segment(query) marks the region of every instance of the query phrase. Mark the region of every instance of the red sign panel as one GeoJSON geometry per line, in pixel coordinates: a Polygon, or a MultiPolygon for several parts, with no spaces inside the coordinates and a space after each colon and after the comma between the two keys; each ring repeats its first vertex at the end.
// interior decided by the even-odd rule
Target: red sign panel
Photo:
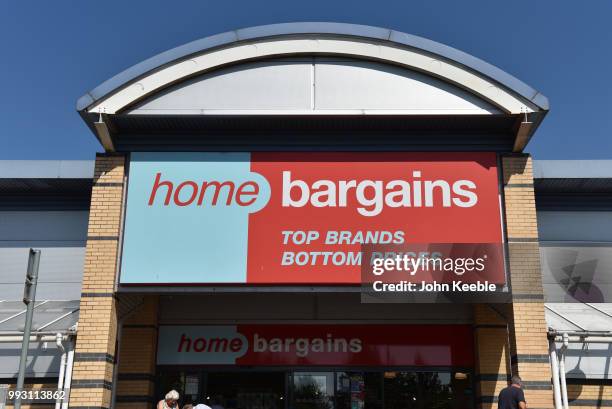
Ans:
{"type": "Polygon", "coordinates": [[[280,366],[449,366],[468,367],[474,364],[472,329],[467,325],[436,326],[432,325],[239,325],[235,326],[160,326],[158,349],[158,364],[280,366]]]}
{"type": "MultiPolygon", "coordinates": [[[[363,259],[362,245],[399,245],[413,243],[502,243],[496,155],[491,153],[293,153],[279,155],[272,153],[253,153],[251,169],[265,177],[271,185],[271,197],[266,207],[249,216],[247,283],[360,283],[360,265],[371,262],[363,259]]],[[[495,266],[489,264],[489,280],[495,282],[504,282],[503,258],[495,266]]]]}

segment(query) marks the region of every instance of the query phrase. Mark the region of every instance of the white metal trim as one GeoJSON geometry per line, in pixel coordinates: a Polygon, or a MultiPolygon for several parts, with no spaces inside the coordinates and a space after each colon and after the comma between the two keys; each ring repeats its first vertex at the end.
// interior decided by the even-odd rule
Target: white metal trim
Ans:
{"type": "Polygon", "coordinates": [[[323,109],[299,110],[291,109],[287,110],[277,109],[264,110],[260,109],[227,110],[225,109],[139,109],[128,111],[128,114],[145,115],[230,115],[298,115],[302,116],[307,115],[322,115],[326,116],[343,115],[436,115],[483,115],[491,113],[483,109],[409,109],[405,110],[393,109],[323,109]]]}

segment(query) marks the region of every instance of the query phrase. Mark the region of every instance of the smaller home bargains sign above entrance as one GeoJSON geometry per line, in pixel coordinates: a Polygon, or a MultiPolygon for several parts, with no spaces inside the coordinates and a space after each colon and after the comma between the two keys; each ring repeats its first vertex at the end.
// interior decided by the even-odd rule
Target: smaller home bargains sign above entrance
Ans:
{"type": "MultiPolygon", "coordinates": [[[[131,153],[130,161],[120,280],[124,284],[355,284],[361,283],[362,266],[370,266],[375,258],[402,247],[406,253],[426,257],[463,258],[473,247],[451,250],[452,244],[467,244],[496,253],[485,257],[479,253],[473,259],[483,258],[482,265],[477,263],[478,280],[503,284],[505,276],[503,259],[497,159],[495,153],[165,153],[131,153]],[[445,243],[449,254],[429,254],[427,246],[445,243]],[[364,246],[374,246],[375,251],[364,251],[364,246]]],[[[462,280],[476,281],[467,273],[462,280]]]]}
{"type": "Polygon", "coordinates": [[[472,328],[467,325],[436,326],[432,325],[237,325],[233,326],[160,326],[157,359],[159,365],[314,366],[451,366],[468,367],[473,365],[472,328]]]}

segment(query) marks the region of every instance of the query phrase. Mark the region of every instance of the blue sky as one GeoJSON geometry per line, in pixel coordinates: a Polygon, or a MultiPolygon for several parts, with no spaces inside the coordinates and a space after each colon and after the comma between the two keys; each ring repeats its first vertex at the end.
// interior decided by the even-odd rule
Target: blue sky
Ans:
{"type": "Polygon", "coordinates": [[[198,38],[233,29],[263,24],[297,21],[335,21],[382,26],[426,37],[468,52],[505,70],[546,95],[551,102],[551,111],[527,148],[537,159],[612,159],[612,29],[610,25],[612,2],[608,0],[594,0],[579,2],[539,0],[506,2],[489,0],[407,1],[346,1],[292,0],[276,1],[132,0],[95,2],[66,0],[46,1],[24,1],[4,1],[0,6],[0,40],[2,55],[0,59],[0,159],[92,159],[101,148],[75,111],[76,99],[109,77],[150,56],[198,38]]]}

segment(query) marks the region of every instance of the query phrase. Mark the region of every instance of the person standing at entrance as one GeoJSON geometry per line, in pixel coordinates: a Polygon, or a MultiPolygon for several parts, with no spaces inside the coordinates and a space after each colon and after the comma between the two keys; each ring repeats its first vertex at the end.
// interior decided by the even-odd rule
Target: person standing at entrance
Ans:
{"type": "Polygon", "coordinates": [[[179,394],[176,390],[172,390],[166,394],[164,399],[159,401],[157,405],[157,409],[179,409],[178,401],[179,399],[179,394]]]}
{"type": "Polygon", "coordinates": [[[500,393],[498,399],[498,409],[527,409],[524,393],[522,389],[522,379],[518,376],[513,376],[511,380],[511,385],[503,389],[500,393]]]}

